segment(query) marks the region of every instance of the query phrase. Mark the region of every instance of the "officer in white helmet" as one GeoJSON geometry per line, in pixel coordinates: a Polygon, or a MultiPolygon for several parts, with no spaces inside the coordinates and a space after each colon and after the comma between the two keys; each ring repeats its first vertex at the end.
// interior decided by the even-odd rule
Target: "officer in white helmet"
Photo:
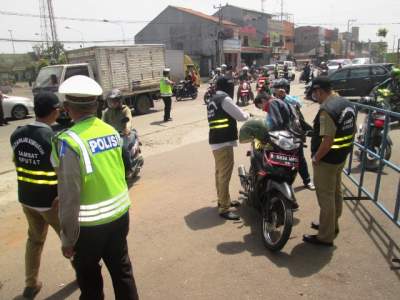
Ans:
{"type": "Polygon", "coordinates": [[[116,299],[138,299],[138,296],[128,252],[126,237],[129,229],[129,212],[130,202],[125,177],[125,170],[122,158],[122,152],[120,136],[115,129],[95,116],[97,105],[96,98],[102,94],[102,88],[93,80],[85,76],[78,75],[69,78],[60,85],[59,93],[65,95],[64,107],[72,119],[74,124],[71,128],[58,134],[53,141],[52,162],[57,172],[58,180],[59,213],[61,230],[62,252],[66,258],[72,259],[81,293],[80,299],[103,299],[103,281],[99,261],[103,260],[111,275],[116,299]]]}
{"type": "Polygon", "coordinates": [[[226,64],[222,64],[221,67],[221,71],[222,75],[225,75],[227,70],[227,65],[226,64]]]}

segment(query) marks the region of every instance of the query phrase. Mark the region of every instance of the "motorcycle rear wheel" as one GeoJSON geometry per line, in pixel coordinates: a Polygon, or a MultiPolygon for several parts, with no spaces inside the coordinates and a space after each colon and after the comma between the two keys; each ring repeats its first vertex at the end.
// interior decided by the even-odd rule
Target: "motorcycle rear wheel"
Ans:
{"type": "Polygon", "coordinates": [[[292,206],[286,198],[282,195],[278,193],[274,193],[269,200],[270,201],[265,201],[262,206],[262,223],[261,227],[262,231],[261,234],[264,246],[271,251],[275,252],[280,250],[284,247],[288,240],[290,236],[292,230],[293,222],[293,215],[292,206]]]}

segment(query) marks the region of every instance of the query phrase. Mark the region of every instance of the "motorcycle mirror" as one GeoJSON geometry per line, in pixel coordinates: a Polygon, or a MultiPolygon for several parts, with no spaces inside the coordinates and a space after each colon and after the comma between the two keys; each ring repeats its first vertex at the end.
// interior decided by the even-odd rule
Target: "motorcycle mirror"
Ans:
{"type": "Polygon", "coordinates": [[[122,124],[127,123],[129,122],[129,118],[127,117],[125,117],[121,119],[121,122],[122,124]]]}

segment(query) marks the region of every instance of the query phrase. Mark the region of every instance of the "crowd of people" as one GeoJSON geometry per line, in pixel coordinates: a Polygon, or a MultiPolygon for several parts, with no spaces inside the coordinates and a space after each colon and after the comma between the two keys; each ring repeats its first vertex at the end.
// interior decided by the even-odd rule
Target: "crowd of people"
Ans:
{"type": "MultiPolygon", "coordinates": [[[[111,275],[116,299],[139,299],[128,252],[127,237],[129,229],[129,209],[130,203],[126,181],[126,166],[129,162],[125,148],[129,143],[132,116],[129,108],[123,105],[121,92],[113,89],[108,96],[109,109],[104,112],[102,120],[96,117],[97,97],[103,93],[102,89],[93,79],[77,75],[68,79],[59,86],[59,93],[65,95],[64,108],[74,122],[73,127],[55,134],[50,127],[59,116],[60,102],[54,94],[46,92],[36,95],[34,99],[35,122],[15,130],[10,139],[18,177],[18,195],[29,226],[25,260],[26,281],[23,296],[32,299],[41,291],[42,284],[38,279],[41,254],[49,225],[55,230],[61,241],[62,255],[71,260],[81,292],[80,299],[104,299],[100,260],[103,260],[111,275]]],[[[312,228],[318,230],[318,234],[302,236],[305,242],[331,247],[339,232],[339,220],[342,209],[341,174],[354,137],[355,125],[355,110],[349,102],[333,93],[331,83],[327,77],[318,77],[313,80],[311,88],[313,97],[321,105],[312,126],[307,123],[301,113],[301,101],[289,94],[285,81],[270,82],[268,69],[263,71],[262,78],[254,104],[265,113],[264,125],[267,131],[291,130],[292,119],[297,118],[304,133],[303,143],[306,135],[311,136],[311,149],[314,180],[310,176],[307,161],[302,146],[299,153],[299,172],[305,188],[316,191],[320,212],[319,222],[310,224],[312,228]]],[[[217,72],[215,79],[216,92],[207,105],[210,147],[215,161],[215,183],[218,201],[217,206],[219,216],[228,220],[238,220],[241,216],[233,209],[241,203],[232,199],[228,190],[234,166],[234,149],[238,144],[239,135],[237,122],[244,122],[253,117],[234,102],[235,79],[231,66],[223,65],[217,72]]],[[[160,92],[165,105],[164,122],[170,121],[171,100],[173,83],[169,78],[169,70],[165,68],[160,83],[160,92]]],[[[249,80],[248,69],[244,68],[239,80],[249,80]]]]}

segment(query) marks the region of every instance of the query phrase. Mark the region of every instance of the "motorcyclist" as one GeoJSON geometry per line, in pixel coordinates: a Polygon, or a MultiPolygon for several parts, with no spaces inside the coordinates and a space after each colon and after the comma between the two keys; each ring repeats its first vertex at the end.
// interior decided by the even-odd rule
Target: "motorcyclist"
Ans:
{"type": "Polygon", "coordinates": [[[289,69],[288,64],[284,64],[283,70],[284,76],[285,79],[289,80],[289,69]]]}
{"type": "Polygon", "coordinates": [[[226,64],[222,64],[220,68],[221,68],[221,74],[224,75],[226,74],[227,70],[227,65],[226,64]]]}
{"type": "Polygon", "coordinates": [[[254,95],[251,86],[251,76],[248,71],[249,71],[249,68],[246,66],[245,65],[242,69],[242,73],[240,76],[240,84],[237,93],[237,103],[239,103],[240,95],[241,88],[244,82],[247,82],[248,84],[249,93],[251,101],[252,100],[254,100],[254,95]]]}
{"type": "Polygon", "coordinates": [[[264,67],[262,69],[262,74],[259,78],[257,84],[258,92],[265,92],[269,94],[272,94],[270,87],[270,84],[268,68],[264,67]]]}
{"type": "Polygon", "coordinates": [[[393,111],[398,112],[400,111],[400,68],[393,68],[391,72],[391,77],[386,80],[377,86],[373,89],[372,94],[382,96],[387,99],[389,105],[393,111]]]}
{"type": "Polygon", "coordinates": [[[221,71],[222,71],[220,67],[217,67],[215,71],[215,74],[213,78],[212,77],[212,81],[215,85],[216,83],[216,82],[221,75],[221,71]]]}
{"type": "Polygon", "coordinates": [[[107,101],[108,107],[104,113],[103,112],[102,120],[113,127],[121,134],[123,142],[122,153],[127,176],[129,176],[131,169],[131,160],[129,152],[130,147],[134,144],[134,136],[135,135],[131,134],[132,130],[132,114],[130,108],[126,105],[123,104],[123,99],[121,91],[118,89],[113,89],[107,96],[107,101]]]}
{"type": "Polygon", "coordinates": [[[320,64],[320,68],[319,66],[320,71],[320,75],[323,76],[327,76],[328,74],[329,69],[328,66],[325,61],[322,61],[320,64]]]}

